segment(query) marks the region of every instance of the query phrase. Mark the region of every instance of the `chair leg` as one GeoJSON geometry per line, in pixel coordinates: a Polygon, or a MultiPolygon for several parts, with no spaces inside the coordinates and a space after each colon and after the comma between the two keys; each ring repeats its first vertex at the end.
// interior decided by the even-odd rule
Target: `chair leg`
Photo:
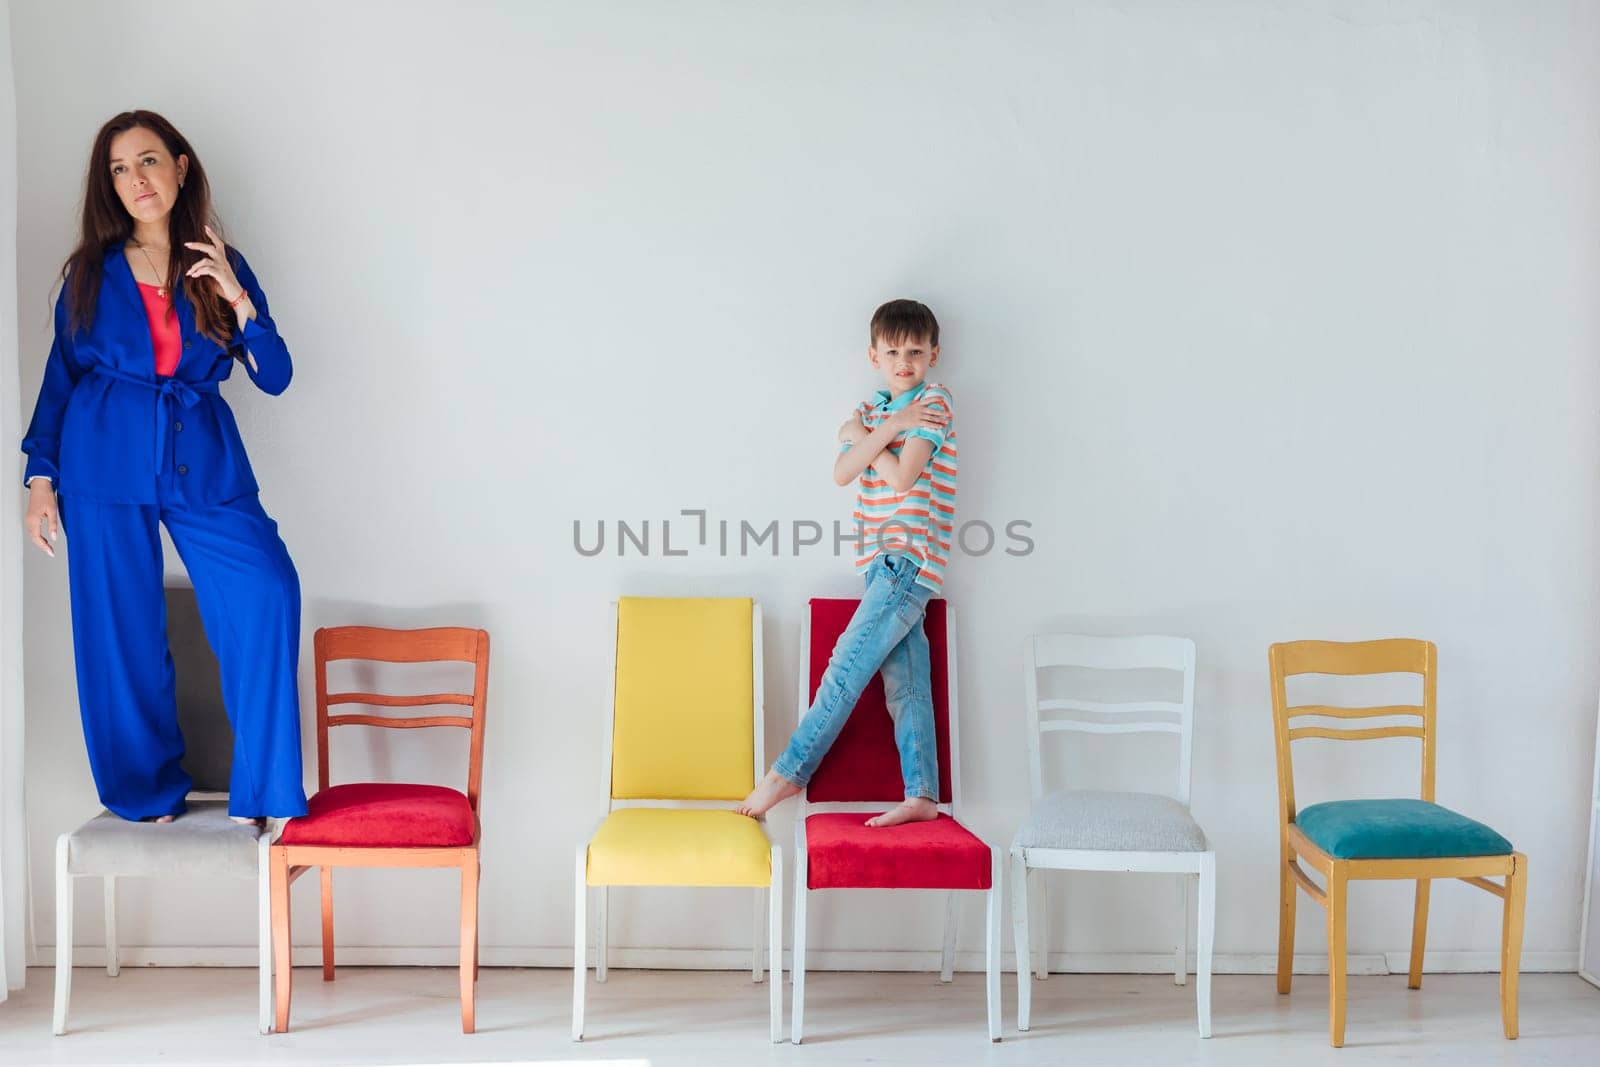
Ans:
{"type": "Polygon", "coordinates": [[[587,928],[585,907],[587,894],[586,874],[587,860],[587,843],[578,846],[576,854],[574,893],[574,977],[571,1040],[582,1041],[584,1029],[584,1003],[587,956],[587,928]]]}
{"type": "Polygon", "coordinates": [[[959,913],[959,902],[955,891],[949,891],[947,895],[940,977],[941,982],[948,983],[953,980],[953,968],[959,913]]]}
{"type": "Polygon", "coordinates": [[[321,924],[323,981],[330,982],[334,980],[335,972],[335,951],[333,925],[333,867],[324,865],[320,870],[321,896],[321,924]]]}
{"type": "Polygon", "coordinates": [[[1334,1047],[1342,1047],[1344,1043],[1347,977],[1346,924],[1348,885],[1343,863],[1334,863],[1327,881],[1327,922],[1329,961],[1330,1044],[1334,1047]]]}
{"type": "Polygon", "coordinates": [[[1190,875],[1184,874],[1178,877],[1178,897],[1179,935],[1174,954],[1174,985],[1185,986],[1187,979],[1187,953],[1189,929],[1188,916],[1188,899],[1190,875]]]}
{"type": "Polygon", "coordinates": [[[1001,918],[1005,861],[1003,853],[996,849],[991,849],[992,861],[991,888],[986,894],[987,909],[985,938],[986,950],[986,991],[988,1031],[991,1042],[999,1043],[1002,1035],[1002,1012],[1000,955],[1002,932],[1001,918]]]}
{"type": "Polygon", "coordinates": [[[763,980],[764,969],[762,956],[764,939],[763,927],[770,910],[766,897],[771,887],[767,889],[757,888],[753,894],[752,978],[753,983],[759,983],[763,980]]]}
{"type": "Polygon", "coordinates": [[[795,874],[793,943],[791,969],[792,980],[791,1041],[797,1045],[803,1041],[803,1029],[806,973],[807,923],[807,856],[802,848],[797,853],[797,868],[795,874]]]}
{"type": "Polygon", "coordinates": [[[1211,1038],[1211,987],[1215,921],[1215,853],[1207,852],[1201,855],[1196,918],[1198,927],[1196,968],[1197,988],[1197,1006],[1200,1037],[1211,1038]]]}
{"type": "Polygon", "coordinates": [[[106,950],[106,971],[108,976],[116,977],[120,974],[119,942],[117,932],[117,884],[114,876],[107,875],[103,879],[105,940],[106,950]]]}
{"type": "Polygon", "coordinates": [[[477,911],[479,874],[477,851],[468,849],[463,857],[461,869],[460,964],[459,982],[461,1002],[462,1032],[467,1035],[475,1032],[475,985],[477,965],[478,919],[477,911]]]}
{"type": "Polygon", "coordinates": [[[1527,885],[1527,857],[1520,853],[1513,853],[1513,872],[1505,880],[1506,891],[1504,901],[1500,989],[1503,1029],[1506,1039],[1516,1039],[1519,1033],[1518,1018],[1518,991],[1524,915],[1527,885]]]}
{"type": "Polygon", "coordinates": [[[1011,878],[1013,943],[1016,958],[1018,1030],[1025,1032],[1030,1027],[1032,970],[1030,951],[1028,871],[1024,857],[1019,849],[1011,852],[1011,878]]]}
{"type": "MultiPolygon", "coordinates": [[[[474,982],[478,981],[481,968],[481,925],[475,924],[474,929],[473,978],[474,982]]],[[[478,875],[474,883],[474,899],[473,904],[476,915],[478,909],[482,878],[481,860],[478,866],[478,875]]]]}
{"type": "Polygon", "coordinates": [[[273,935],[273,961],[275,996],[275,1029],[277,1033],[287,1033],[292,990],[291,922],[288,847],[279,845],[271,848],[270,876],[271,908],[273,935]]]}
{"type": "Polygon", "coordinates": [[[265,835],[259,839],[257,884],[258,900],[258,990],[259,1008],[258,1029],[261,1034],[272,1033],[272,930],[270,867],[270,838],[265,835]]]}
{"type": "Polygon", "coordinates": [[[1422,973],[1429,905],[1431,880],[1427,879],[1418,879],[1416,885],[1413,929],[1408,980],[1408,989],[1419,989],[1422,981],[1422,973]]]}
{"type": "Polygon", "coordinates": [[[596,904],[596,925],[595,976],[597,983],[605,983],[608,978],[609,950],[609,886],[600,886],[595,889],[593,894],[596,904]]]}
{"type": "Polygon", "coordinates": [[[774,844],[771,848],[772,883],[767,891],[768,915],[767,947],[770,973],[768,978],[769,992],[770,1038],[775,1043],[783,1041],[783,996],[782,937],[783,863],[782,850],[774,844]]]}
{"type": "Polygon", "coordinates": [[[69,836],[63,833],[57,840],[56,861],[56,934],[55,957],[55,992],[52,1027],[55,1035],[65,1035],[70,996],[73,954],[73,910],[74,906],[73,877],[69,871],[69,836]]]}
{"type": "Polygon", "coordinates": [[[1295,936],[1296,909],[1298,888],[1289,866],[1296,861],[1293,853],[1284,849],[1280,864],[1280,916],[1277,970],[1277,992],[1285,995],[1291,991],[1295,936]]]}
{"type": "Polygon", "coordinates": [[[1034,965],[1034,976],[1042,983],[1050,974],[1050,876],[1042,870],[1031,870],[1026,874],[1038,884],[1030,894],[1037,902],[1032,923],[1035,927],[1034,936],[1038,943],[1037,955],[1038,961],[1034,965]]]}

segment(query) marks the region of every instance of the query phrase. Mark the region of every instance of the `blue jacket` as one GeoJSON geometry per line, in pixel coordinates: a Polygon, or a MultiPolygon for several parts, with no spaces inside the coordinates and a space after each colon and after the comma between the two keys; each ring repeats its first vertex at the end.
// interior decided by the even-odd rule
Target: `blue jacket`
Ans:
{"type": "MultiPolygon", "coordinates": [[[[65,285],[55,307],[55,337],[22,451],[28,455],[25,477],[49,476],[64,496],[110,503],[156,504],[158,477],[171,469],[179,478],[185,500],[192,505],[213,504],[258,491],[234,416],[217,387],[231,375],[235,362],[229,349],[197,331],[191,301],[180,291],[173,300],[182,340],[181,359],[171,379],[157,377],[148,319],[133,275],[120,246],[107,250],[94,322],[76,333],[69,327],[65,285]]],[[[288,387],[292,374],[291,357],[268,312],[267,300],[244,258],[230,248],[230,260],[257,313],[235,336],[231,351],[249,351],[258,369],[245,371],[261,390],[275,396],[288,387]]]]}

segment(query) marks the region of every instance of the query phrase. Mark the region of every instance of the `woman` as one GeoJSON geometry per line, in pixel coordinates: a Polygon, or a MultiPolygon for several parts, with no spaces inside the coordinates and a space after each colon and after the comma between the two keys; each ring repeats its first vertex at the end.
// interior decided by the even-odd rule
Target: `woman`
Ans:
{"type": "Polygon", "coordinates": [[[207,636],[219,662],[225,702],[235,735],[229,811],[237,821],[304,815],[297,681],[300,599],[297,573],[272,519],[264,511],[233,415],[217,389],[238,360],[263,392],[279,395],[291,381],[291,359],[249,266],[213,230],[208,183],[195,151],[169,121],[147,110],[112,117],[95,137],[86,179],[80,242],[63,267],[54,338],[31,423],[23,443],[29,499],[25,522],[32,542],[51,557],[60,526],[69,532],[68,562],[79,703],[91,767],[103,805],[124,818],[166,822],[183,812],[192,781],[179,765],[184,749],[177,722],[173,667],[166,639],[162,552],[157,522],[164,522],[194,585],[207,636]]]}

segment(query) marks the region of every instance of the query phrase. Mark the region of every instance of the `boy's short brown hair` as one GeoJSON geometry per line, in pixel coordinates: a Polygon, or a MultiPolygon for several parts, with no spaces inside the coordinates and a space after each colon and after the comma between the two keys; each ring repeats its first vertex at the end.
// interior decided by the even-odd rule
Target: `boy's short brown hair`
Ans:
{"type": "Polygon", "coordinates": [[[875,347],[881,339],[892,344],[899,344],[909,340],[926,340],[931,348],[939,345],[939,324],[931,309],[921,302],[908,299],[896,299],[881,305],[873,315],[870,326],[870,343],[875,347]]]}

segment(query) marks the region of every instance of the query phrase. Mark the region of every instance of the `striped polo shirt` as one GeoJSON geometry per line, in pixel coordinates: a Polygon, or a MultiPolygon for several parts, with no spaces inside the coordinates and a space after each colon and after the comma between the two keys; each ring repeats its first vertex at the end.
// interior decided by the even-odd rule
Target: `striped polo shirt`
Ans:
{"type": "MultiPolygon", "coordinates": [[[[859,537],[855,569],[862,573],[881,551],[903,552],[919,560],[918,583],[938,592],[941,587],[952,541],[957,482],[957,437],[954,424],[952,395],[945,386],[925,381],[920,387],[892,400],[889,390],[880,390],[874,400],[863,402],[856,411],[869,432],[905,406],[925,397],[934,399],[933,409],[951,417],[942,429],[920,428],[900,432],[887,448],[898,457],[906,441],[920,436],[933,443],[933,452],[910,490],[899,494],[871,465],[860,475],[854,518],[859,537]]],[[[841,452],[852,446],[843,443],[841,452]]]]}

